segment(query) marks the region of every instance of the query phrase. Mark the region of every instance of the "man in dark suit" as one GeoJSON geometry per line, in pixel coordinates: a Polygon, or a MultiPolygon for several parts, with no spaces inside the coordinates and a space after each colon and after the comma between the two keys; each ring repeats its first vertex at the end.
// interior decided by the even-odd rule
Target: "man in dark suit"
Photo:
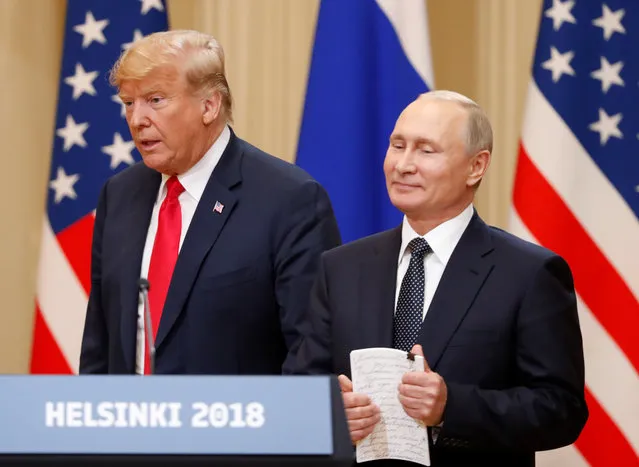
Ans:
{"type": "Polygon", "coordinates": [[[81,350],[80,373],[150,373],[151,361],[145,336],[146,325],[152,328],[157,350],[155,372],[177,374],[281,374],[283,362],[293,355],[299,343],[299,332],[320,253],[341,243],[330,201],[322,187],[300,169],[263,152],[238,138],[227,124],[233,120],[231,96],[225,75],[223,50],[211,36],[191,31],[172,31],[151,35],[135,43],[120,59],[110,75],[126,108],[126,121],[144,161],[111,178],[103,188],[97,209],[92,252],[92,284],[81,350]],[[138,279],[148,277],[151,323],[145,323],[144,306],[139,301],[138,279]]]}
{"type": "MultiPolygon", "coordinates": [[[[583,349],[571,271],[565,261],[554,253],[485,224],[473,208],[475,192],[488,167],[492,149],[492,128],[484,111],[469,98],[445,90],[423,94],[402,112],[392,133],[384,165],[390,201],[406,215],[402,225],[323,253],[310,304],[311,324],[299,351],[297,366],[286,370],[299,373],[338,373],[353,443],[369,436],[380,419],[379,409],[366,394],[352,393],[349,356],[355,348],[392,347],[425,355],[427,371],[404,374],[397,396],[407,414],[429,426],[432,466],[533,465],[535,451],[554,449],[575,442],[589,415],[585,402],[583,349]]],[[[380,461],[400,465],[405,461],[380,461]]]]}

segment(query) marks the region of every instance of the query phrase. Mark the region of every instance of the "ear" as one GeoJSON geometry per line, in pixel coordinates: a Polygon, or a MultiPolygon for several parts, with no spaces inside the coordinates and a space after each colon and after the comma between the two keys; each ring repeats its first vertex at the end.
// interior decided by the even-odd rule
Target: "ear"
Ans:
{"type": "Polygon", "coordinates": [[[205,96],[202,101],[203,105],[203,109],[202,120],[205,125],[209,125],[216,120],[221,112],[221,103],[222,101],[220,92],[213,91],[210,96],[205,96]]]}
{"type": "Polygon", "coordinates": [[[471,159],[469,163],[467,180],[466,182],[468,186],[476,186],[481,180],[485,174],[488,168],[490,163],[491,155],[489,151],[485,150],[474,155],[471,159]]]}

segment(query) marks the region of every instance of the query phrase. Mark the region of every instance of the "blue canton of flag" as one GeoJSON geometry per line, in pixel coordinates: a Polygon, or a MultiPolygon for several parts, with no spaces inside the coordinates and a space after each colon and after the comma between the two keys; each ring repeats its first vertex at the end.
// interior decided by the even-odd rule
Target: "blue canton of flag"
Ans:
{"type": "Polygon", "coordinates": [[[69,0],[67,4],[65,33],[47,204],[46,218],[43,224],[31,365],[31,373],[65,374],[77,372],[82,331],[90,287],[91,241],[95,210],[101,188],[108,178],[140,160],[125,120],[125,111],[115,89],[109,83],[109,72],[123,50],[145,35],[169,28],[164,0],[69,0]]]}
{"type": "Polygon", "coordinates": [[[639,218],[639,61],[637,53],[639,42],[639,2],[623,0],[592,1],[546,0],[544,6],[546,21],[542,21],[534,64],[533,76],[539,88],[572,131],[596,164],[639,218]]]}
{"type": "Polygon", "coordinates": [[[356,1],[322,0],[320,6],[296,163],[305,169],[325,187],[332,201],[342,238],[346,242],[397,226],[402,220],[402,214],[392,206],[388,197],[383,171],[383,163],[395,121],[405,106],[433,86],[433,78],[426,9],[424,0],[360,0],[356,1]]]}
{"type": "Polygon", "coordinates": [[[122,51],[134,41],[150,33],[167,29],[168,24],[165,4],[160,0],[69,0],[68,5],[55,134],[47,208],[50,222],[54,232],[58,233],[95,209],[100,189],[106,179],[139,160],[140,156],[134,145],[124,118],[124,108],[117,96],[117,91],[109,83],[109,71],[122,51]]]}

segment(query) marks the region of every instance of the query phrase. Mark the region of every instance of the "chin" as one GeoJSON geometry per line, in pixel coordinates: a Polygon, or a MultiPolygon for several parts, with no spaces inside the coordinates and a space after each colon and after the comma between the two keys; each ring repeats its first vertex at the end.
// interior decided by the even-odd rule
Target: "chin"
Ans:
{"type": "Polygon", "coordinates": [[[142,155],[142,159],[144,164],[149,168],[157,171],[163,173],[170,173],[170,165],[169,161],[165,158],[155,154],[149,154],[147,155],[142,155]]]}
{"type": "Polygon", "coordinates": [[[394,195],[390,197],[390,199],[392,204],[400,211],[405,214],[409,212],[415,211],[420,205],[418,201],[410,199],[410,197],[399,195],[394,195]]]}

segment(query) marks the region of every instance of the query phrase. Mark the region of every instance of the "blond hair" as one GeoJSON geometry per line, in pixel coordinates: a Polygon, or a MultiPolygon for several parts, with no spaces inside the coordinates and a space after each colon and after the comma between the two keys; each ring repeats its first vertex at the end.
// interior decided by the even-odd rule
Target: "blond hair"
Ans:
{"type": "Polygon", "coordinates": [[[165,66],[177,67],[176,60],[183,60],[183,69],[188,85],[195,94],[203,97],[209,96],[215,91],[219,92],[221,97],[223,114],[227,121],[232,122],[232,97],[225,73],[225,63],[223,47],[211,36],[197,31],[183,30],[175,30],[154,33],[137,41],[127,50],[122,53],[110,73],[110,83],[119,88],[123,81],[142,79],[155,69],[165,66]]]}
{"type": "Polygon", "coordinates": [[[451,101],[459,105],[467,111],[468,118],[466,128],[466,148],[468,153],[472,155],[485,150],[492,154],[493,144],[493,133],[490,121],[484,110],[473,100],[457,92],[445,90],[435,90],[420,95],[419,98],[424,99],[446,101],[451,101]]]}

